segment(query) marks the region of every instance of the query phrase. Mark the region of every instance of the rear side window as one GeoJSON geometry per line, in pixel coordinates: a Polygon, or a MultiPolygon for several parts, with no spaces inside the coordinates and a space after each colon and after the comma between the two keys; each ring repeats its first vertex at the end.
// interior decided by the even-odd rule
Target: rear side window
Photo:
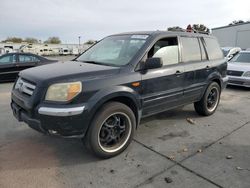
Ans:
{"type": "Polygon", "coordinates": [[[201,61],[201,59],[200,46],[197,38],[191,37],[181,37],[182,47],[182,61],[184,62],[201,61]]]}
{"type": "Polygon", "coordinates": [[[30,55],[19,55],[19,61],[20,63],[35,62],[39,62],[39,59],[37,57],[30,55]]]}
{"type": "Polygon", "coordinates": [[[209,59],[209,60],[213,60],[220,59],[224,57],[221,49],[216,39],[214,38],[204,38],[205,44],[207,51],[209,59]]]}

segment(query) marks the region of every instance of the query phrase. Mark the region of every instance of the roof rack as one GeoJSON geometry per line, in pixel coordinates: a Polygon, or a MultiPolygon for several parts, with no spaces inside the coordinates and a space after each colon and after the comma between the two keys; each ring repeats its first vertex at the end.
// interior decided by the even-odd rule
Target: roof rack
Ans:
{"type": "Polygon", "coordinates": [[[200,31],[193,29],[191,25],[189,24],[186,29],[186,32],[191,32],[196,33],[205,34],[209,35],[210,33],[211,32],[201,31],[200,31]]]}

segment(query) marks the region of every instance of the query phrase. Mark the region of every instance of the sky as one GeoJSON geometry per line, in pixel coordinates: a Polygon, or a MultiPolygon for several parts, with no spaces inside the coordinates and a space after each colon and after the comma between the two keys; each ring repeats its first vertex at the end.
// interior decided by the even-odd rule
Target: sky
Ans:
{"type": "Polygon", "coordinates": [[[244,0],[231,1],[227,0],[190,0],[186,1],[176,0],[86,0],[0,0],[0,41],[8,37],[34,37],[43,41],[52,36],[59,36],[63,43],[78,43],[78,37],[81,36],[81,42],[91,39],[98,40],[108,35],[123,32],[131,31],[154,30],[165,30],[169,27],[174,26],[180,26],[184,28],[189,24],[205,24],[207,27],[212,28],[227,25],[234,20],[239,20],[250,21],[250,0],[244,0]]]}

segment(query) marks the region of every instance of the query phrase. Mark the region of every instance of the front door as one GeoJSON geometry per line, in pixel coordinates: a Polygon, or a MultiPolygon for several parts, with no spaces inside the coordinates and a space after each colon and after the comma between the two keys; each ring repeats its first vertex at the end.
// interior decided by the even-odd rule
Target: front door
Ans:
{"type": "Polygon", "coordinates": [[[15,80],[17,76],[19,71],[18,70],[16,62],[16,55],[14,54],[6,54],[0,57],[0,82],[7,81],[13,81],[15,80]]]}
{"type": "Polygon", "coordinates": [[[147,57],[158,57],[162,58],[163,62],[163,67],[155,69],[148,70],[142,74],[142,93],[143,109],[142,116],[146,116],[150,115],[181,105],[181,100],[183,96],[183,83],[184,79],[183,75],[184,69],[181,63],[179,63],[179,49],[177,37],[172,37],[170,38],[165,38],[158,41],[155,44],[149,52],[147,57]]]}

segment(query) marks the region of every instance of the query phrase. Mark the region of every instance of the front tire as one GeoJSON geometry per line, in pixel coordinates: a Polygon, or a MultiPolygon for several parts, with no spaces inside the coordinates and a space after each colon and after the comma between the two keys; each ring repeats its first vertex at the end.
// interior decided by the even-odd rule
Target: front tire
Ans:
{"type": "Polygon", "coordinates": [[[93,120],[88,131],[86,140],[87,144],[94,154],[102,158],[109,158],[115,156],[119,154],[126,149],[132,140],[135,130],[136,124],[136,120],[135,116],[133,112],[127,105],[117,102],[110,102],[103,105],[101,109],[97,113],[93,119],[93,120]]]}
{"type": "Polygon", "coordinates": [[[218,106],[220,99],[221,89],[217,82],[212,82],[207,88],[201,100],[197,102],[194,103],[194,107],[197,113],[204,116],[208,116],[213,114],[216,110],[218,106]]]}

